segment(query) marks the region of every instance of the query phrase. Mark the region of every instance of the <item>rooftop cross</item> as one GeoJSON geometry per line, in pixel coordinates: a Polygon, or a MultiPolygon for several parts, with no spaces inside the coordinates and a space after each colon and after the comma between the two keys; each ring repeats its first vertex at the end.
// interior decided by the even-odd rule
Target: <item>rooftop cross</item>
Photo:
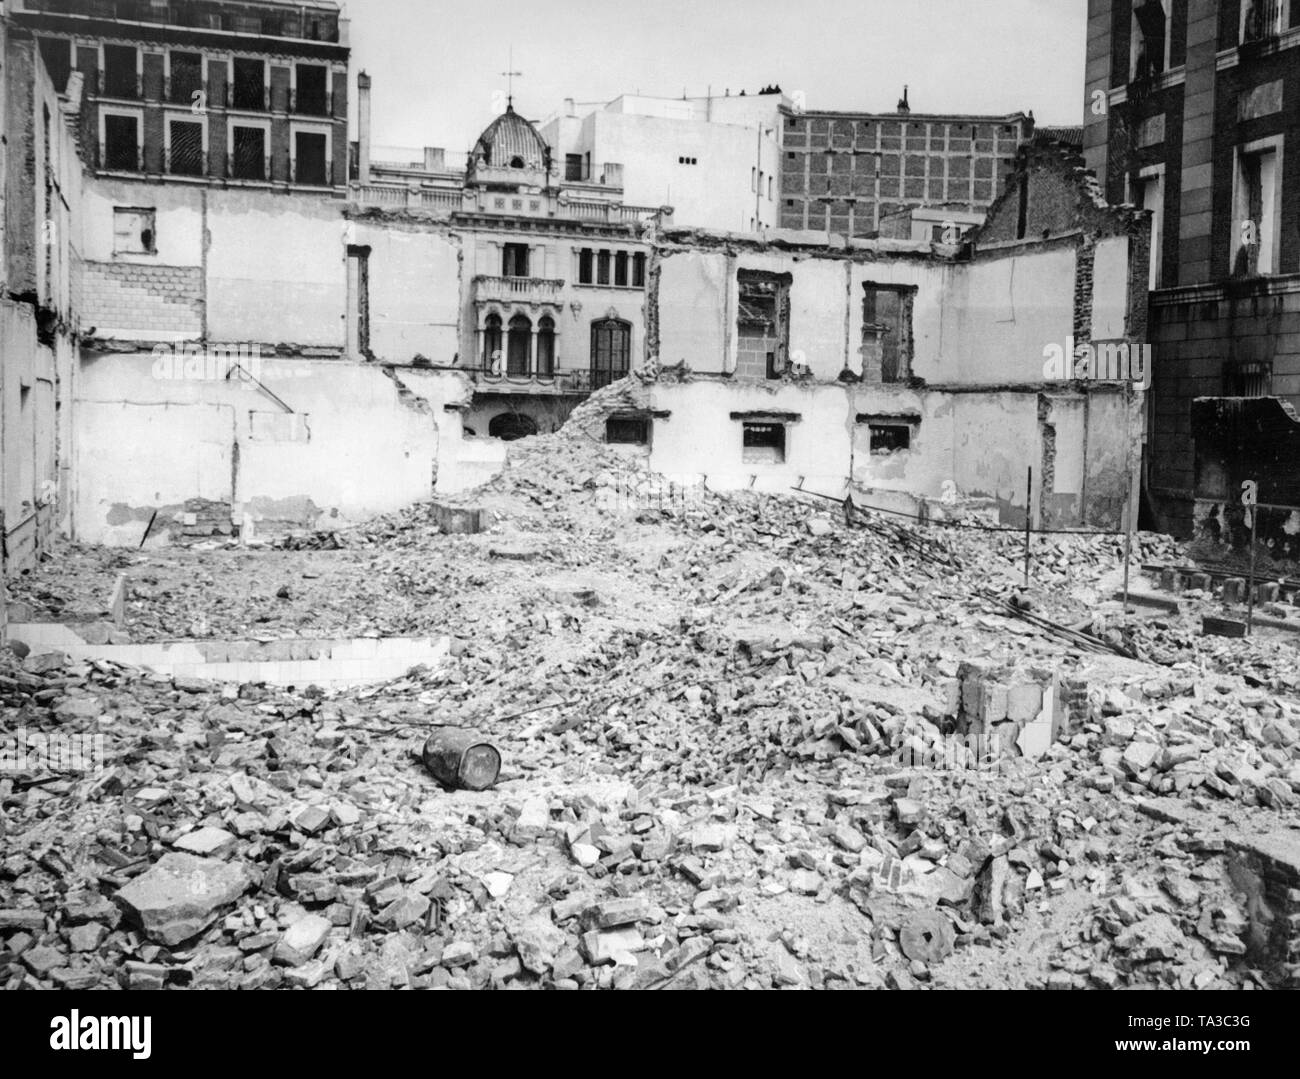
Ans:
{"type": "Polygon", "coordinates": [[[513,70],[513,48],[511,45],[508,55],[508,70],[501,73],[500,74],[508,78],[508,107],[512,107],[513,95],[513,77],[522,77],[523,73],[519,71],[513,70]]]}

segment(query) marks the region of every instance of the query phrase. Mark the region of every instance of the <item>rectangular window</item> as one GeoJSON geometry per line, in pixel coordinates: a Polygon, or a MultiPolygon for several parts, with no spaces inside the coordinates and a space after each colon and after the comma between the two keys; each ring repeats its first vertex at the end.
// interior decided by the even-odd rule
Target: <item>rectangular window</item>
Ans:
{"type": "Polygon", "coordinates": [[[72,42],[66,38],[38,38],[41,55],[56,91],[60,93],[64,92],[72,67],[72,42]]]}
{"type": "Polygon", "coordinates": [[[295,71],[296,85],[294,97],[294,111],[299,114],[323,116],[328,114],[327,76],[329,71],[324,66],[316,65],[297,64],[295,71]]]}
{"type": "Polygon", "coordinates": [[[201,176],[205,174],[205,157],[203,141],[204,127],[202,123],[171,120],[169,126],[168,173],[175,175],[201,176]]]}
{"type": "Polygon", "coordinates": [[[627,252],[619,251],[614,255],[614,284],[618,287],[628,287],[628,264],[629,260],[627,252]]]}
{"type": "Polygon", "coordinates": [[[1139,208],[1151,212],[1150,258],[1149,267],[1149,288],[1153,290],[1161,287],[1164,215],[1163,200],[1163,173],[1142,174],[1133,181],[1130,201],[1139,208]]]}
{"type": "Polygon", "coordinates": [[[232,127],[232,152],[230,162],[230,177],[237,179],[262,181],[268,179],[266,149],[266,132],[262,127],[237,126],[232,127]]]}
{"type": "Polygon", "coordinates": [[[599,389],[627,375],[630,361],[631,328],[629,323],[616,319],[606,318],[592,322],[590,373],[591,389],[599,389]]]}
{"type": "Polygon", "coordinates": [[[740,271],[738,275],[738,350],[736,374],[743,377],[774,379],[781,376],[788,351],[788,276],[755,271],[740,271]]]}
{"type": "Polygon", "coordinates": [[[865,381],[890,383],[904,381],[910,376],[910,353],[912,298],[914,290],[868,283],[864,286],[863,327],[862,335],[863,377],[865,381]]]}
{"type": "Polygon", "coordinates": [[[869,425],[870,437],[870,452],[874,455],[887,455],[897,451],[910,448],[911,425],[896,423],[873,423],[869,425]]]}
{"type": "Polygon", "coordinates": [[[646,256],[643,252],[639,252],[633,255],[632,287],[645,287],[646,256]]]}
{"type": "Polygon", "coordinates": [[[128,46],[105,44],[103,48],[104,60],[104,69],[102,73],[102,91],[105,96],[119,98],[138,99],[141,95],[137,64],[138,60],[137,49],[133,46],[128,46]]]}
{"type": "Polygon", "coordinates": [[[565,154],[565,179],[568,181],[580,181],[584,180],[583,169],[583,154],[565,154]]]}
{"type": "Polygon", "coordinates": [[[612,415],[606,419],[605,439],[606,443],[643,445],[648,442],[649,422],[645,417],[612,415]]]}
{"type": "Polygon", "coordinates": [[[237,109],[263,111],[267,108],[265,96],[265,64],[263,60],[240,58],[236,57],[233,62],[233,81],[230,91],[230,106],[237,109]]]}
{"type": "Polygon", "coordinates": [[[1239,43],[1246,44],[1269,41],[1279,36],[1288,26],[1287,0],[1241,0],[1240,9],[1240,32],[1239,43]]]}
{"type": "Polygon", "coordinates": [[[785,462],[786,444],[786,430],[784,424],[777,422],[744,422],[743,426],[742,445],[742,460],[747,463],[781,463],[785,462]]]}
{"type": "Polygon", "coordinates": [[[110,170],[127,171],[140,171],[138,132],[138,118],[131,116],[110,115],[104,115],[104,142],[103,167],[110,170]]]}
{"type": "Polygon", "coordinates": [[[114,253],[145,254],[155,253],[155,210],[125,207],[114,207],[114,253]]]}
{"type": "Polygon", "coordinates": [[[1233,247],[1235,251],[1232,272],[1234,276],[1252,276],[1276,273],[1279,223],[1278,202],[1277,152],[1272,146],[1251,151],[1238,150],[1234,198],[1235,204],[1233,247]]]}
{"type": "Polygon", "coordinates": [[[608,285],[610,281],[611,251],[605,250],[600,250],[597,254],[597,283],[603,285],[608,285]]]}
{"type": "Polygon", "coordinates": [[[1133,0],[1132,7],[1130,47],[1130,80],[1139,82],[1151,79],[1164,73],[1168,68],[1170,36],[1168,32],[1169,18],[1168,8],[1169,0],[1133,0]]]}
{"type": "Polygon", "coordinates": [[[508,243],[503,245],[502,276],[507,277],[529,277],[529,249],[526,244],[508,243]]]}
{"type": "Polygon", "coordinates": [[[592,284],[594,280],[594,254],[592,249],[584,248],[579,251],[579,263],[578,280],[580,284],[592,284]]]}
{"type": "Polygon", "coordinates": [[[329,183],[329,171],[327,165],[327,139],[323,133],[295,132],[295,179],[297,183],[324,186],[329,183]]]}
{"type": "Polygon", "coordinates": [[[172,103],[190,105],[203,100],[194,94],[201,94],[204,90],[202,54],[173,52],[169,54],[170,73],[165,90],[165,98],[172,103]]]}

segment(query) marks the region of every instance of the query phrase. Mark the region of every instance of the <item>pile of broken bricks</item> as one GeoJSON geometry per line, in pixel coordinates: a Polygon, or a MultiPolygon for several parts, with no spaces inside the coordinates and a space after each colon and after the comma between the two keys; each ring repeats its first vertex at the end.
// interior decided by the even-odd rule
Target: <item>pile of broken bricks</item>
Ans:
{"type": "MultiPolygon", "coordinates": [[[[616,519],[601,509],[602,460],[574,447],[544,470],[540,459],[494,482],[482,500],[517,512],[510,530],[448,537],[416,511],[381,522],[362,546],[379,571],[367,592],[337,597],[394,626],[435,619],[462,635],[446,665],[357,691],[216,685],[50,655],[0,657],[3,730],[102,734],[107,756],[95,774],[0,773],[0,978],[5,986],[468,988],[1119,986],[1231,987],[1286,984],[1288,957],[1259,954],[1252,911],[1210,826],[1151,817],[1143,807],[1157,795],[1237,827],[1285,830],[1300,786],[1297,697],[1279,689],[1290,657],[1268,642],[1199,641],[1170,625],[1140,631],[1176,652],[1176,664],[1089,661],[974,601],[979,537],[952,537],[966,571],[930,565],[794,500],[738,494],[616,519]],[[503,751],[502,780],[489,792],[442,790],[417,761],[427,723],[473,726],[503,751]],[[946,755],[952,743],[977,747],[967,759],[946,755]]],[[[1115,565],[1103,541],[1059,539],[1042,546],[1044,574],[1095,565],[1091,586],[1115,565]]],[[[1087,600],[1041,588],[1037,600],[1077,619],[1087,600]]],[[[168,617],[194,618],[198,596],[186,594],[168,617]]],[[[1018,567],[1008,559],[1002,579],[1018,584],[1018,567]]],[[[228,596],[222,619],[244,617],[228,596]]]]}

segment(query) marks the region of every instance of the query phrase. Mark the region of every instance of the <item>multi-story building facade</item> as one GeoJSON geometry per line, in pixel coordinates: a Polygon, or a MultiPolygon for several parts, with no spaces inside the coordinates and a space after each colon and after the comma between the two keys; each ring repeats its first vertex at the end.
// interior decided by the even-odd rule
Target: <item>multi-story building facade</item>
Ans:
{"type": "Polygon", "coordinates": [[[557,156],[534,124],[515,111],[512,103],[483,130],[460,172],[449,169],[443,150],[427,149],[419,162],[373,161],[369,141],[369,76],[359,75],[359,134],[356,175],[348,196],[356,208],[355,248],[366,250],[368,287],[377,286],[376,274],[386,274],[388,320],[369,317],[359,352],[389,359],[467,372],[474,382],[474,394],[463,421],[473,435],[511,438],[555,429],[587,394],[625,375],[644,348],[644,301],[649,253],[646,231],[670,217],[665,207],[628,205],[612,171],[596,180],[563,176],[557,156]],[[394,314],[394,297],[408,294],[392,273],[419,274],[423,290],[440,296],[441,327],[426,327],[421,339],[401,337],[410,320],[394,314]],[[421,236],[423,267],[404,263],[384,234],[397,228],[421,236]]]}
{"type": "Polygon", "coordinates": [[[1300,4],[1293,0],[1089,0],[1085,155],[1112,200],[1126,199],[1152,212],[1154,230],[1150,266],[1150,331],[1155,359],[1146,492],[1151,523],[1183,535],[1193,535],[1225,557],[1250,533],[1240,500],[1242,482],[1257,482],[1263,552],[1300,560],[1300,548],[1288,524],[1300,502],[1300,429],[1291,410],[1300,403],[1300,43],[1300,4]]]}
{"type": "Polygon", "coordinates": [[[955,225],[960,233],[979,221],[1001,191],[1003,176],[1013,168],[1017,147],[1033,133],[1033,115],[1017,113],[1000,116],[911,113],[906,94],[893,114],[784,108],[780,122],[779,227],[823,231],[852,236],[866,236],[879,231],[881,219],[907,207],[933,207],[951,211],[938,224],[940,232],[955,225]]]}
{"type": "Polygon", "coordinates": [[[83,75],[82,144],[97,175],[160,178],[183,182],[342,192],[346,177],[348,60],[347,27],[336,4],[325,0],[236,2],[211,0],[15,0],[15,20],[38,35],[44,59],[59,91],[72,70],[83,75]]]}

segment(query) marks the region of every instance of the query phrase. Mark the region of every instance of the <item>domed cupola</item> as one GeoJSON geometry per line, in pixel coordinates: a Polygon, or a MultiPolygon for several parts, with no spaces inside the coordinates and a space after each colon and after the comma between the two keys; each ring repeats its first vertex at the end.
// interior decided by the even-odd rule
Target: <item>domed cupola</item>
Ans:
{"type": "Polygon", "coordinates": [[[506,111],[492,121],[479,137],[469,157],[467,180],[473,182],[543,184],[550,169],[550,149],[532,123],[522,117],[508,103],[506,111]]]}

